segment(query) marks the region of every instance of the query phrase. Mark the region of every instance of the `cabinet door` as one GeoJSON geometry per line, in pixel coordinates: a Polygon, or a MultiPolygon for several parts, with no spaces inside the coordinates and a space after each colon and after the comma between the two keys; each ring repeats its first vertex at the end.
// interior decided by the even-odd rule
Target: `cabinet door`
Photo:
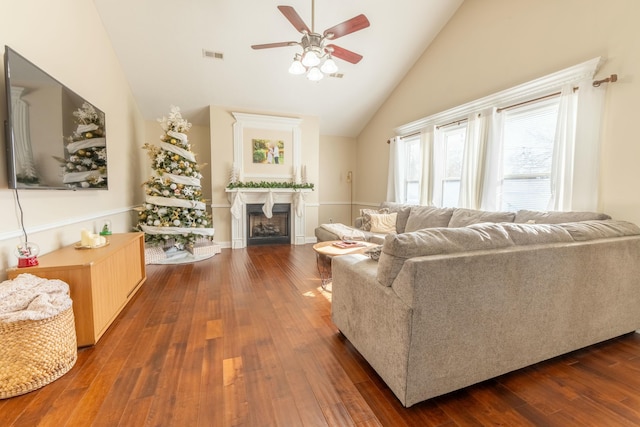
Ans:
{"type": "Polygon", "coordinates": [[[125,244],[109,257],[101,260],[92,267],[93,303],[94,320],[96,337],[100,337],[126,304],[136,288],[144,279],[144,265],[140,258],[140,239],[135,239],[125,244]]]}

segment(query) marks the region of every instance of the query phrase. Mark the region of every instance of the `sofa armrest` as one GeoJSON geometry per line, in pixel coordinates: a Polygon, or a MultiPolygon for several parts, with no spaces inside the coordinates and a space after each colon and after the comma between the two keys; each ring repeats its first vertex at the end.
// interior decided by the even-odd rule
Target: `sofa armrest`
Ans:
{"type": "Polygon", "coordinates": [[[403,402],[407,387],[406,368],[410,351],[412,309],[399,299],[392,288],[383,286],[376,279],[377,263],[363,255],[354,254],[334,257],[332,263],[332,320],[345,337],[352,343],[403,402]]]}

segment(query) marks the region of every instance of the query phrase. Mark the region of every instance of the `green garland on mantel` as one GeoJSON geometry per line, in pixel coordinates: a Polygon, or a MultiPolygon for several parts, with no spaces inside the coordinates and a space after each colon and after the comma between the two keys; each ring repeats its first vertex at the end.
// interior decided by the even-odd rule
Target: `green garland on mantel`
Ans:
{"type": "Polygon", "coordinates": [[[256,182],[252,181],[242,182],[238,181],[236,182],[230,183],[227,185],[227,189],[249,188],[256,189],[260,189],[281,188],[298,190],[299,189],[314,189],[314,184],[310,183],[303,184],[290,182],[264,181],[256,182]]]}

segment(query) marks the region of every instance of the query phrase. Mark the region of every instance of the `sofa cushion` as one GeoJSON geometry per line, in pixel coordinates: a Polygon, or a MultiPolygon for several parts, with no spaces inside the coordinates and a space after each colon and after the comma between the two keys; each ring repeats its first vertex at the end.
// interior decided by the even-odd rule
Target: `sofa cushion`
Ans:
{"type": "Polygon", "coordinates": [[[605,221],[586,221],[560,224],[559,227],[564,228],[572,237],[576,241],[585,241],[606,238],[640,235],[640,227],[632,223],[618,220],[607,220],[605,221]]]}
{"type": "Polygon", "coordinates": [[[422,229],[412,232],[407,232],[400,234],[390,234],[386,236],[379,262],[377,278],[380,283],[386,286],[391,286],[395,278],[400,271],[406,259],[414,257],[461,252],[495,249],[514,245],[505,229],[498,224],[479,224],[473,227],[453,228],[440,228],[422,229]]]}
{"type": "Polygon", "coordinates": [[[453,208],[441,208],[429,206],[413,206],[411,208],[404,232],[411,232],[427,228],[447,227],[448,225],[454,210],[453,208]]]}
{"type": "Polygon", "coordinates": [[[607,220],[612,218],[610,216],[602,213],[592,212],[566,212],[552,211],[546,212],[526,210],[519,210],[516,214],[513,222],[518,223],[531,223],[554,224],[592,220],[607,220]]]}
{"type": "Polygon", "coordinates": [[[373,233],[396,233],[396,226],[397,214],[395,211],[394,213],[382,214],[370,214],[370,221],[371,225],[370,230],[373,233]]]}
{"type": "Polygon", "coordinates": [[[454,210],[448,225],[449,228],[458,227],[462,227],[474,224],[486,222],[497,223],[505,222],[509,223],[514,221],[515,216],[515,212],[494,212],[477,210],[460,208],[454,210]]]}
{"type": "Polygon", "coordinates": [[[396,233],[404,233],[406,228],[407,221],[409,217],[411,211],[412,205],[403,204],[391,202],[383,202],[379,205],[381,209],[386,208],[390,213],[397,212],[396,229],[396,233]]]}
{"type": "Polygon", "coordinates": [[[529,224],[503,223],[501,225],[507,232],[516,245],[521,245],[544,244],[552,243],[573,242],[574,240],[571,234],[564,228],[559,225],[553,224],[529,224]]]}
{"type": "Polygon", "coordinates": [[[362,218],[362,222],[361,229],[365,231],[371,231],[371,214],[384,214],[389,213],[389,209],[384,208],[376,210],[376,209],[360,209],[360,215],[362,218]]]}

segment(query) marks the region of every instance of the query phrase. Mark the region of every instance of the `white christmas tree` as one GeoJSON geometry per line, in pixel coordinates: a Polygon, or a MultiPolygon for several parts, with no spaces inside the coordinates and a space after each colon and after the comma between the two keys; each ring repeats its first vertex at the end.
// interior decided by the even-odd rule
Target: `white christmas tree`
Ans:
{"type": "Polygon", "coordinates": [[[86,102],[73,113],[77,127],[72,136],[68,137],[65,146],[67,156],[63,158],[53,156],[60,162],[63,168],[63,181],[68,187],[93,188],[107,188],[107,161],[104,114],[96,109],[90,104],[86,102]]]}
{"type": "Polygon", "coordinates": [[[205,239],[212,240],[214,233],[212,226],[212,217],[206,210],[200,182],[202,175],[186,134],[191,127],[191,123],[182,118],[179,107],[172,106],[170,115],[158,120],[164,132],[160,137],[161,143],[157,146],[146,143],[143,148],[147,150],[152,162],[153,175],[144,183],[146,193],[145,204],[138,209],[138,230],[145,232],[145,242],[152,246],[168,246],[171,242],[180,247],[205,239]]]}

